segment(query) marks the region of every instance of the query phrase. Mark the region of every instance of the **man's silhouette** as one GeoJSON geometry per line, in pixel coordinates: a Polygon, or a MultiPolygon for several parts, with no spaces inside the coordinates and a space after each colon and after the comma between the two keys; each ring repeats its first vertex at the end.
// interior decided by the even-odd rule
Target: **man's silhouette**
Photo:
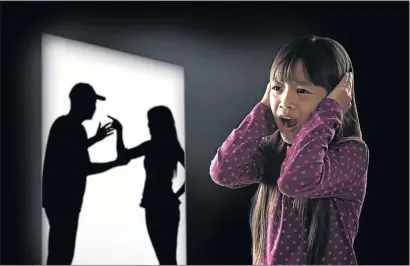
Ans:
{"type": "Polygon", "coordinates": [[[95,113],[97,100],[106,100],[101,96],[96,94],[91,85],[83,83],[78,83],[72,89],[70,93],[71,108],[68,114],[57,118],[51,127],[46,150],[43,171],[43,204],[50,226],[47,265],[71,265],[74,255],[76,237],[79,215],[82,206],[83,198],[86,187],[86,176],[103,172],[117,166],[127,164],[128,160],[119,156],[115,161],[104,163],[91,163],[89,158],[88,147],[112,134],[112,129],[109,124],[102,127],[100,125],[95,136],[89,139],[82,124],[86,120],[90,120],[95,113]]]}

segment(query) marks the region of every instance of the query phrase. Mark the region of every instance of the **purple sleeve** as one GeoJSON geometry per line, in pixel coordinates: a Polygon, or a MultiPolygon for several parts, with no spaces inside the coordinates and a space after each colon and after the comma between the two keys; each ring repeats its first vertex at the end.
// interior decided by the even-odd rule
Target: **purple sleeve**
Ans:
{"type": "Polygon", "coordinates": [[[317,109],[306,122],[299,133],[296,137],[292,146],[288,152],[287,157],[282,165],[280,178],[278,180],[278,187],[281,192],[289,197],[302,198],[314,198],[337,197],[362,202],[364,197],[366,186],[366,180],[369,158],[367,145],[361,139],[356,137],[344,138],[329,146],[330,141],[335,137],[336,129],[342,125],[342,111],[340,105],[332,99],[327,98],[320,103],[317,109]]]}
{"type": "Polygon", "coordinates": [[[214,182],[220,185],[232,188],[238,188],[255,183],[261,182],[263,172],[263,154],[260,148],[261,139],[272,134],[276,127],[274,121],[273,115],[270,109],[262,103],[258,103],[242,122],[237,129],[233,130],[232,132],[218,150],[216,155],[211,163],[210,170],[210,174],[214,182]]]}

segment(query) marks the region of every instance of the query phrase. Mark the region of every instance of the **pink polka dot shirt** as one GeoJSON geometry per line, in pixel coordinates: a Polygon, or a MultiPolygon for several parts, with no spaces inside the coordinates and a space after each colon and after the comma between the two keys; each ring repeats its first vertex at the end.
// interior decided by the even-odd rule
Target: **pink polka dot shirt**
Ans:
{"type": "MultiPolygon", "coordinates": [[[[344,138],[329,145],[335,135],[336,129],[342,125],[342,111],[340,105],[334,100],[326,98],[320,104],[316,110],[304,124],[291,146],[287,150],[285,159],[282,164],[280,174],[277,183],[281,196],[282,211],[279,224],[274,225],[272,213],[269,218],[268,232],[265,255],[262,264],[267,265],[290,264],[307,264],[306,243],[303,224],[299,221],[297,213],[291,211],[292,201],[296,198],[312,199],[317,198],[327,198],[331,200],[330,209],[330,230],[324,257],[320,259],[323,264],[338,265],[357,264],[353,244],[358,231],[360,214],[366,191],[366,185],[369,154],[367,146],[362,139],[355,137],[344,138]]],[[[237,128],[230,135],[219,149],[210,166],[210,175],[217,184],[231,188],[239,188],[251,184],[262,182],[263,170],[263,152],[259,149],[262,138],[272,135],[276,129],[271,110],[260,102],[237,128]]]]}

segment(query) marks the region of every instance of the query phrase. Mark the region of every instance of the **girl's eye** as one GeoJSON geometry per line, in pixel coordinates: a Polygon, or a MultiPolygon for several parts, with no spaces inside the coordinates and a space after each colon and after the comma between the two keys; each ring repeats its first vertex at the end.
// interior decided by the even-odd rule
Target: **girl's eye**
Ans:
{"type": "Polygon", "coordinates": [[[278,86],[274,86],[273,85],[272,90],[277,91],[278,91],[282,88],[278,86]]]}
{"type": "Polygon", "coordinates": [[[304,94],[310,94],[310,92],[304,89],[297,89],[297,93],[304,94]]]}

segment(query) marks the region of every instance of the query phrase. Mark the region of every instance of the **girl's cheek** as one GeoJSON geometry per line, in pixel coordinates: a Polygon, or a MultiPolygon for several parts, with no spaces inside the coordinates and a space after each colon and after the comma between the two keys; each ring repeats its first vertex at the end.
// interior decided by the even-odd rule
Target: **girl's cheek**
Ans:
{"type": "Polygon", "coordinates": [[[270,98],[270,104],[272,112],[274,112],[275,113],[277,109],[278,105],[278,102],[276,98],[272,96],[270,98]]]}

